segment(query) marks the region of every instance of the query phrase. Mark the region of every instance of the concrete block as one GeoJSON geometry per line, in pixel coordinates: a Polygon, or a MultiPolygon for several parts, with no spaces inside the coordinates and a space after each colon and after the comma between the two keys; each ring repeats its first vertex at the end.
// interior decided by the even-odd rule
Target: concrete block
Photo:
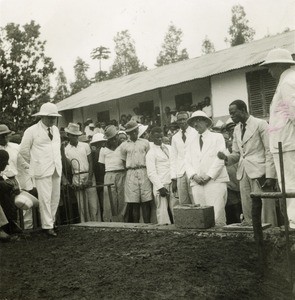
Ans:
{"type": "Polygon", "coordinates": [[[174,222],[176,227],[181,228],[203,229],[208,228],[214,227],[215,225],[214,206],[208,206],[190,205],[180,206],[181,205],[174,207],[173,211],[174,213],[174,222]]]}

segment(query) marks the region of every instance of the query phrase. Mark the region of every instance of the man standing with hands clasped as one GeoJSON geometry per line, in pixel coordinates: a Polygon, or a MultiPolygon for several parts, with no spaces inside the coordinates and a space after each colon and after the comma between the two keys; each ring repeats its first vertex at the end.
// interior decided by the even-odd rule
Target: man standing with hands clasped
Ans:
{"type": "Polygon", "coordinates": [[[27,129],[24,133],[20,146],[19,155],[29,163],[32,171],[38,193],[39,204],[41,219],[42,229],[46,232],[48,236],[58,236],[54,229],[55,217],[59,202],[60,196],[60,184],[62,169],[60,148],[61,148],[60,136],[58,128],[55,126],[56,118],[61,116],[58,112],[56,105],[49,102],[42,105],[39,112],[34,115],[41,117],[41,120],[27,129]]]}
{"type": "MultiPolygon", "coordinates": [[[[229,106],[229,113],[232,119],[237,125],[234,130],[233,136],[232,153],[227,156],[222,152],[218,152],[218,157],[225,160],[227,165],[231,165],[239,162],[237,172],[237,179],[239,180],[241,196],[242,207],[244,218],[243,224],[248,225],[252,225],[252,200],[250,196],[250,192],[261,192],[261,187],[265,188],[274,187],[276,175],[273,159],[269,149],[269,144],[268,125],[266,121],[254,117],[248,114],[246,103],[241,100],[234,100],[229,106]]],[[[262,216],[263,222],[268,222],[275,226],[277,225],[276,211],[275,206],[275,199],[262,200],[262,216]]]]}
{"type": "Polygon", "coordinates": [[[187,148],[185,160],[187,174],[190,179],[195,204],[199,204],[203,206],[214,206],[215,222],[216,226],[224,226],[226,223],[225,206],[227,198],[227,185],[226,183],[229,179],[224,162],[224,161],[217,157],[217,152],[225,149],[225,141],[221,133],[212,132],[208,129],[212,126],[212,121],[203,111],[195,111],[187,121],[190,126],[194,127],[196,131],[187,148]]]}

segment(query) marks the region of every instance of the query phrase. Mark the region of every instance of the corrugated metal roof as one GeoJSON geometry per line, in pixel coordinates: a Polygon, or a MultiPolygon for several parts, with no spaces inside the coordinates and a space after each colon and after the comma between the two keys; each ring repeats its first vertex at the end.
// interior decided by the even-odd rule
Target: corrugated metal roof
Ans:
{"type": "Polygon", "coordinates": [[[295,52],[295,31],[291,31],[286,33],[261,39],[253,42],[233,47],[210,54],[160,67],[150,70],[114,79],[92,84],[91,86],[65,99],[57,104],[59,111],[83,107],[111,100],[117,99],[155,89],[169,86],[226,72],[232,70],[258,64],[264,60],[269,50],[275,47],[284,48],[289,50],[293,55],[295,52]]]}

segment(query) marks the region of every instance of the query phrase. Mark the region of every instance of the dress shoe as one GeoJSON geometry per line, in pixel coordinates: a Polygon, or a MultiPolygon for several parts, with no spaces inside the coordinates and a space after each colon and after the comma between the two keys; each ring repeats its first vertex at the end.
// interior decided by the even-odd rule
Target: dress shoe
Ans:
{"type": "Polygon", "coordinates": [[[48,236],[53,237],[57,237],[57,233],[52,229],[46,229],[45,231],[47,235],[48,236]]]}

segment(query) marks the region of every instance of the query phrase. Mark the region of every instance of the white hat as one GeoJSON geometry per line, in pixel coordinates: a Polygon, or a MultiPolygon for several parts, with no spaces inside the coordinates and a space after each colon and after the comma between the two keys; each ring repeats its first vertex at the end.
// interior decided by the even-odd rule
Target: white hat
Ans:
{"type": "Polygon", "coordinates": [[[260,66],[272,64],[283,63],[291,64],[295,64],[295,62],[293,59],[291,54],[288,50],[279,48],[276,48],[269,51],[264,62],[260,64],[260,66]]]}
{"type": "Polygon", "coordinates": [[[95,133],[97,134],[94,134],[91,141],[90,140],[90,144],[92,144],[97,142],[106,141],[105,137],[104,139],[104,134],[100,133],[95,133]]]}
{"type": "Polygon", "coordinates": [[[69,123],[68,127],[66,129],[65,127],[65,132],[66,132],[73,135],[78,135],[78,136],[82,135],[82,132],[80,130],[80,126],[77,124],[73,123],[69,123]]]}
{"type": "Polygon", "coordinates": [[[87,126],[91,127],[95,127],[94,123],[91,123],[87,126]]]}
{"type": "Polygon", "coordinates": [[[57,106],[54,103],[48,102],[42,105],[39,112],[32,115],[35,116],[48,116],[59,117],[61,116],[58,112],[57,106]]]}
{"type": "Polygon", "coordinates": [[[148,127],[148,125],[139,124],[138,128],[139,128],[138,138],[139,136],[140,138],[147,129],[148,127]]]}
{"type": "Polygon", "coordinates": [[[191,125],[193,120],[197,118],[202,118],[206,119],[209,124],[209,126],[212,126],[213,122],[212,121],[207,115],[205,112],[199,110],[194,112],[193,113],[189,119],[187,121],[188,125],[193,126],[191,125]]]}
{"type": "Polygon", "coordinates": [[[21,193],[15,197],[15,205],[19,208],[23,210],[27,210],[33,207],[33,206],[35,207],[39,205],[38,199],[29,193],[25,191],[21,191],[21,193]]]}

